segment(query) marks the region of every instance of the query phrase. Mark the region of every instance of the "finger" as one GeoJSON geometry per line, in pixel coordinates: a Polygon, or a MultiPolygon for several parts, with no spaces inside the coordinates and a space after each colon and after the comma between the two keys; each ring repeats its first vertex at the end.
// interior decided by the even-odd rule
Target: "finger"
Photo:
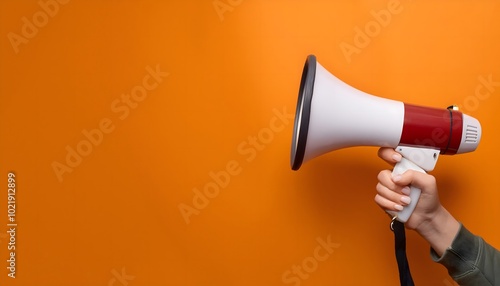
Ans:
{"type": "Polygon", "coordinates": [[[382,197],[394,203],[395,204],[404,206],[409,204],[411,202],[411,198],[407,195],[410,193],[410,189],[407,187],[403,189],[404,193],[401,193],[397,191],[388,188],[380,183],[376,186],[377,193],[382,197]]]}
{"type": "Polygon", "coordinates": [[[434,189],[436,185],[436,181],[434,176],[424,173],[412,170],[408,170],[400,175],[396,175],[392,177],[392,181],[397,185],[402,186],[406,186],[411,185],[416,187],[420,189],[434,189]]]}
{"type": "Polygon", "coordinates": [[[408,196],[410,193],[410,189],[408,185],[397,183],[394,181],[394,177],[391,171],[387,170],[382,170],[378,175],[378,177],[379,183],[386,187],[394,192],[408,196]]]}
{"type": "Polygon", "coordinates": [[[381,184],[390,189],[395,189],[399,187],[400,186],[393,181],[392,172],[388,170],[384,170],[380,172],[379,173],[377,177],[378,180],[381,184]]]}
{"type": "Polygon", "coordinates": [[[377,194],[375,197],[375,202],[383,209],[387,211],[399,211],[403,210],[404,207],[402,205],[398,204],[395,203],[377,194]]]}
{"type": "Polygon", "coordinates": [[[384,160],[388,163],[392,165],[393,165],[400,161],[402,157],[399,153],[396,152],[393,148],[385,147],[381,147],[378,151],[378,156],[384,160]]]}

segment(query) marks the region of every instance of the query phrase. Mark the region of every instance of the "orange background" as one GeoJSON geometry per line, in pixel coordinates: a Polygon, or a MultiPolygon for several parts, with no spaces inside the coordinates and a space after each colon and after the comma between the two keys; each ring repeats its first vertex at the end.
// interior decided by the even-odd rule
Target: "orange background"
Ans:
{"type": "MultiPolygon", "coordinates": [[[[339,150],[306,163],[297,173],[289,168],[292,121],[303,64],[307,54],[315,54],[321,64],[346,83],[369,93],[410,103],[443,108],[451,104],[460,104],[463,112],[479,119],[483,127],[483,138],[477,152],[451,157],[442,156],[433,174],[437,177],[443,204],[471,230],[499,248],[500,236],[497,223],[500,207],[498,164],[500,84],[492,86],[488,97],[475,93],[483,77],[500,83],[500,6],[497,1],[244,1],[240,0],[130,1],[40,1],[53,9],[49,17],[38,1],[0,1],[0,181],[4,181],[0,198],[0,284],[16,285],[399,285],[388,217],[373,203],[377,173],[388,166],[376,157],[376,148],[362,147],[339,150]],[[7,172],[15,171],[17,182],[17,279],[7,278],[7,172]],[[53,163],[66,164],[68,150],[78,146],[88,153],[58,180],[53,163]],[[354,45],[358,31],[371,27],[369,42],[350,56],[343,53],[341,45],[354,45]],[[312,261],[320,240],[329,240],[337,246],[324,261],[312,261]],[[84,133],[98,128],[102,119],[109,124],[99,143],[90,147],[84,133]],[[309,270],[307,279],[296,278],[291,282],[282,276],[305,261],[309,270]],[[142,101],[126,106],[120,96],[143,90],[150,87],[142,101]],[[388,5],[399,8],[383,26],[374,22],[379,11],[388,9],[388,5]],[[36,32],[25,27],[25,42],[12,44],[12,33],[23,37],[24,20],[40,24],[36,32]],[[212,198],[196,202],[201,209],[194,209],[195,192],[208,188],[212,198]],[[193,206],[188,224],[178,207],[193,206]],[[149,76],[149,69],[162,71],[159,82],[149,76]],[[222,176],[217,188],[213,173],[222,176]],[[284,112],[286,116],[278,120],[275,114],[284,112]]],[[[416,285],[453,285],[444,268],[430,260],[428,244],[412,231],[408,235],[408,256],[416,285]]]]}

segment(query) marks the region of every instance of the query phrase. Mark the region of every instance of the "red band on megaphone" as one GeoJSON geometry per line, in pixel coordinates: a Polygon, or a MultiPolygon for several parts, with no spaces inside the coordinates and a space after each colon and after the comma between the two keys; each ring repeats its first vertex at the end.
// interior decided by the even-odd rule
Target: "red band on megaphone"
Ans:
{"type": "Polygon", "coordinates": [[[441,109],[405,104],[404,107],[405,112],[403,129],[400,141],[400,145],[407,146],[431,148],[439,149],[441,154],[456,154],[460,145],[462,134],[462,113],[458,111],[445,109],[441,109]]]}

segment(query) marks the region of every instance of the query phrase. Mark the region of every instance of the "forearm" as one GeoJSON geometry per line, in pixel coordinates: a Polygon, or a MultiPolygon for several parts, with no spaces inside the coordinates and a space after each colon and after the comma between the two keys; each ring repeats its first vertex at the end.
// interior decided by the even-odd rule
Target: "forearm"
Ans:
{"type": "Polygon", "coordinates": [[[432,248],[438,256],[441,256],[452,243],[460,228],[460,224],[444,207],[440,206],[439,208],[432,217],[430,217],[422,222],[415,230],[426,240],[427,240],[432,248]]]}

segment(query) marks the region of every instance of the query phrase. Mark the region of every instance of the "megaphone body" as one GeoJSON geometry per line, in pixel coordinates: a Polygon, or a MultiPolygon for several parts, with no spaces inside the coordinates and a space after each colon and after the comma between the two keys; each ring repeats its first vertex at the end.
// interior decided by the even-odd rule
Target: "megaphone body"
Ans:
{"type": "MultiPolygon", "coordinates": [[[[409,169],[425,172],[432,171],[440,154],[451,155],[474,151],[478,146],[481,136],[481,126],[478,120],[451,107],[443,109],[419,106],[371,95],[350,86],[331,74],[317,62],[315,56],[311,55],[307,58],[303,71],[296,110],[291,152],[291,168],[298,171],[302,164],[323,154],[343,148],[358,146],[368,146],[391,147],[402,154],[403,160],[395,166],[393,173],[402,173],[409,169]]],[[[391,213],[404,223],[412,213],[420,195],[420,190],[411,186],[411,203],[398,213],[391,213]]]]}

